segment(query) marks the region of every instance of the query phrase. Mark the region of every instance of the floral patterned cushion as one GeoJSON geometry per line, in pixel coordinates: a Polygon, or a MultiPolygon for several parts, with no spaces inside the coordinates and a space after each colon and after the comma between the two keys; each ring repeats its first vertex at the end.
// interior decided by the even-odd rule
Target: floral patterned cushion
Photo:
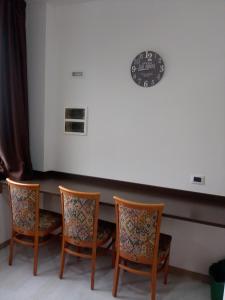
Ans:
{"type": "MultiPolygon", "coordinates": [[[[105,242],[109,240],[109,238],[115,235],[116,228],[115,224],[110,222],[99,220],[98,224],[97,243],[97,247],[103,244],[105,244],[105,242]]],[[[66,247],[72,251],[76,251],[77,249],[75,245],[71,244],[71,243],[75,242],[76,245],[77,241],[79,245],[79,241],[75,240],[74,242],[73,239],[68,242],[66,247]]],[[[90,246],[89,242],[93,242],[91,241],[86,241],[87,243],[87,248],[91,247],[90,246]]]]}
{"type": "Polygon", "coordinates": [[[51,211],[40,209],[40,214],[39,227],[39,231],[53,230],[61,226],[62,222],[62,215],[51,211]]]}
{"type": "Polygon", "coordinates": [[[93,241],[93,233],[95,218],[95,212],[96,202],[93,200],[80,198],[64,193],[64,235],[77,241],[93,241]]]}
{"type": "Polygon", "coordinates": [[[10,190],[11,194],[12,213],[13,221],[13,225],[23,230],[30,231],[34,231],[35,227],[35,209],[36,201],[38,198],[38,192],[37,190],[33,190],[21,187],[12,186],[10,190]]]}
{"type": "Polygon", "coordinates": [[[119,241],[120,251],[132,256],[139,257],[152,258],[153,254],[156,232],[157,216],[157,212],[151,212],[144,209],[140,209],[130,208],[120,205],[119,208],[119,226],[120,230],[119,235],[120,236],[119,241]]]}
{"type": "MultiPolygon", "coordinates": [[[[39,199],[39,190],[27,188],[19,186],[11,186],[10,190],[11,196],[13,223],[14,226],[21,231],[28,231],[33,232],[35,231],[36,209],[36,204],[39,199]]],[[[56,213],[45,210],[40,210],[39,231],[53,230],[61,225],[62,219],[61,215],[56,213]]]]}
{"type": "MultiPolygon", "coordinates": [[[[119,208],[120,232],[120,250],[125,253],[132,256],[137,257],[143,257],[151,259],[153,255],[155,237],[156,233],[157,216],[157,212],[151,212],[143,209],[139,209],[129,208],[121,205],[119,208]]],[[[169,253],[172,236],[168,235],[160,233],[158,257],[159,262],[164,260],[169,253]]]]}

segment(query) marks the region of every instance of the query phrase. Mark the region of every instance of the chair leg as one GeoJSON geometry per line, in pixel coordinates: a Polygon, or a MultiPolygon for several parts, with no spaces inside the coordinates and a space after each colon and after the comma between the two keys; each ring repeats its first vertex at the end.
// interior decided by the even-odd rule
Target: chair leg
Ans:
{"type": "Polygon", "coordinates": [[[34,262],[33,271],[33,275],[36,276],[37,274],[38,257],[39,243],[39,237],[37,236],[35,236],[34,241],[34,262]]]}
{"type": "Polygon", "coordinates": [[[92,251],[92,261],[91,265],[92,265],[91,282],[91,290],[95,289],[94,288],[94,281],[96,266],[96,247],[94,247],[92,251]]]}
{"type": "Polygon", "coordinates": [[[65,260],[65,250],[64,252],[65,243],[63,239],[62,243],[61,256],[61,260],[60,269],[59,278],[62,279],[63,277],[64,270],[65,260]]]}
{"type": "Polygon", "coordinates": [[[157,268],[156,270],[152,270],[151,283],[151,291],[150,300],[156,300],[156,289],[157,273],[157,268]]]}
{"type": "Polygon", "coordinates": [[[116,256],[116,251],[115,242],[114,238],[112,238],[112,268],[116,267],[115,266],[116,256]]]}
{"type": "Polygon", "coordinates": [[[114,276],[114,280],[112,293],[113,297],[116,297],[117,295],[118,284],[120,271],[119,265],[120,257],[118,251],[117,253],[115,267],[114,276]]]}
{"type": "Polygon", "coordinates": [[[166,285],[168,281],[169,266],[169,262],[170,254],[169,252],[167,259],[166,257],[166,261],[164,271],[164,284],[166,285]]]}
{"type": "Polygon", "coordinates": [[[11,241],[10,239],[9,254],[9,259],[8,263],[11,267],[13,259],[13,255],[14,241],[14,235],[12,232],[11,241]]]}

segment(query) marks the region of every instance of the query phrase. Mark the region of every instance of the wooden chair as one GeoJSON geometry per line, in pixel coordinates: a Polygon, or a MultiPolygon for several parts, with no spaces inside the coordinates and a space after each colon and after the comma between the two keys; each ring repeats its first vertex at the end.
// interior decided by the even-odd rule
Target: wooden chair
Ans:
{"type": "Polygon", "coordinates": [[[96,265],[97,248],[102,246],[111,241],[111,244],[114,244],[114,238],[115,234],[114,225],[108,222],[102,221],[98,221],[99,211],[99,205],[100,193],[88,193],[75,191],[67,189],[59,185],[61,196],[61,202],[63,221],[63,234],[62,241],[61,264],[59,277],[62,279],[64,271],[65,257],[65,253],[82,258],[91,259],[91,289],[94,289],[94,280],[96,265]],[[91,254],[84,253],[83,249],[87,248],[91,249],[91,254]]]}
{"type": "Polygon", "coordinates": [[[164,283],[167,283],[170,250],[171,236],[160,234],[160,228],[162,212],[165,204],[147,204],[137,203],[121,199],[117,197],[114,197],[115,202],[116,216],[116,264],[115,268],[113,289],[112,293],[115,298],[117,294],[118,283],[120,270],[121,269],[140,275],[146,276],[151,279],[151,300],[156,300],[156,289],[157,271],[164,270],[164,283]],[[149,266],[149,271],[139,270],[133,266],[128,266],[128,262],[136,266],[134,263],[138,263],[149,266]]]}
{"type": "Polygon", "coordinates": [[[6,178],[9,190],[9,196],[11,209],[12,223],[12,233],[10,243],[9,261],[9,265],[12,265],[13,255],[13,247],[15,242],[34,248],[34,256],[33,275],[37,275],[38,256],[38,252],[39,246],[45,245],[52,236],[53,232],[57,229],[61,227],[61,215],[57,213],[53,212],[47,210],[39,209],[40,185],[38,184],[29,184],[19,183],[6,178]]]}

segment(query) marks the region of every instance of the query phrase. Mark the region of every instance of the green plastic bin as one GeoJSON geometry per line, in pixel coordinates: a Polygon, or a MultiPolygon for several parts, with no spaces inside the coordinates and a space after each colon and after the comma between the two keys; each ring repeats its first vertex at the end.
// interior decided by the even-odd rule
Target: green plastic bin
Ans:
{"type": "Polygon", "coordinates": [[[214,300],[223,300],[224,287],[224,283],[216,282],[217,281],[212,281],[211,286],[211,299],[214,300]]]}
{"type": "Polygon", "coordinates": [[[211,265],[209,269],[209,273],[211,280],[211,300],[223,300],[224,289],[225,279],[225,260],[222,260],[218,262],[211,265]]]}

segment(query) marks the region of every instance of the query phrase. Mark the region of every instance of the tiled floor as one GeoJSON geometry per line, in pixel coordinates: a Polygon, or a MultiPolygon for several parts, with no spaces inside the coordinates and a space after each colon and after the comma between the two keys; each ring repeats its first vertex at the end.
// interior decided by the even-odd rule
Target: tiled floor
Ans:
{"type": "MultiPolygon", "coordinates": [[[[87,300],[89,299],[96,300],[116,299],[111,296],[113,272],[111,266],[110,257],[98,257],[97,268],[95,279],[95,291],[90,291],[90,263],[86,260],[82,260],[77,262],[76,258],[69,256],[66,261],[65,272],[63,281],[58,278],[60,251],[58,244],[49,245],[40,249],[40,254],[38,267],[38,276],[33,277],[32,272],[33,254],[31,249],[21,246],[16,246],[16,253],[12,267],[7,265],[8,248],[0,249],[0,299],[3,300],[63,300],[87,300]]],[[[157,300],[210,300],[209,285],[187,277],[170,274],[167,287],[163,284],[161,274],[159,277],[157,289],[157,300]]],[[[149,299],[149,281],[145,278],[133,275],[126,272],[120,283],[118,291],[118,299],[137,300],[144,300],[149,299]]]]}

